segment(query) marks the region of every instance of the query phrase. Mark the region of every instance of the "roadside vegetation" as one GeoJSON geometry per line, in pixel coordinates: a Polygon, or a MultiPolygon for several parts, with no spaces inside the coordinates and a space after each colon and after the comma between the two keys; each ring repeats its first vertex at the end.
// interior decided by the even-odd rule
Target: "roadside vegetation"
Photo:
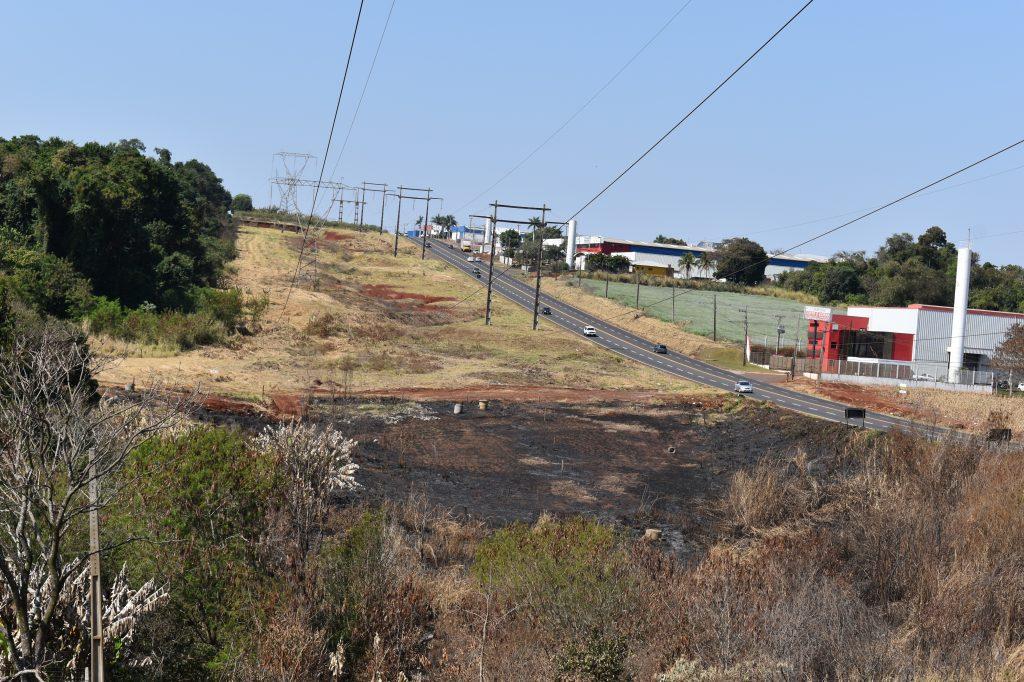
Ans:
{"type": "Polygon", "coordinates": [[[0,670],[7,676],[38,669],[51,679],[80,676],[88,661],[83,611],[87,527],[82,502],[91,446],[103,470],[101,503],[108,611],[107,659],[113,678],[131,680],[311,680],[376,679],[668,681],[814,679],[1017,679],[1024,673],[1024,594],[1021,453],[960,440],[940,444],[898,433],[847,432],[813,458],[799,449],[765,458],[734,474],[723,495],[706,498],[697,512],[713,524],[688,563],[679,562],[658,540],[646,540],[633,528],[588,517],[541,515],[531,522],[496,527],[427,503],[425,498],[382,499],[360,479],[360,446],[331,422],[269,425],[243,431],[189,422],[187,404],[166,405],[153,393],[102,402],[92,399],[92,357],[74,334],[51,324],[8,337],[0,352],[0,489],[4,519],[23,507],[33,512],[25,523],[2,525],[0,558],[26,572],[3,572],[0,581],[0,670]],[[19,596],[26,584],[60,605],[45,622],[15,617],[28,606],[19,596]],[[46,526],[52,495],[66,496],[75,514],[56,527],[46,526]],[[34,439],[31,435],[44,426],[79,438],[34,439]],[[13,409],[34,403],[42,392],[48,410],[13,409]],[[53,485],[68,470],[76,487],[53,485]],[[49,571],[29,566],[50,554],[49,571]]]}
{"type": "MultiPolygon", "coordinates": [[[[827,264],[813,264],[803,271],[785,273],[780,279],[780,285],[788,289],[809,293],[824,304],[853,305],[902,306],[914,303],[952,306],[955,286],[956,247],[940,227],[930,227],[915,239],[910,233],[893,234],[871,257],[862,251],[837,253],[827,264]]],[[[979,263],[975,257],[971,275],[972,284],[969,303],[972,308],[1024,312],[1024,269],[1016,265],[996,266],[990,263],[979,263]]]]}
{"type": "Polygon", "coordinates": [[[228,277],[227,263],[235,256],[233,227],[226,214],[233,199],[209,167],[200,161],[172,162],[169,150],[157,148],[151,157],[138,139],[103,145],[93,142],[80,145],[64,140],[25,136],[0,140],[0,290],[26,312],[76,322],[87,322],[92,333],[178,350],[225,342],[247,320],[251,328],[265,307],[258,296],[246,298],[237,290],[219,291],[228,277]]]}

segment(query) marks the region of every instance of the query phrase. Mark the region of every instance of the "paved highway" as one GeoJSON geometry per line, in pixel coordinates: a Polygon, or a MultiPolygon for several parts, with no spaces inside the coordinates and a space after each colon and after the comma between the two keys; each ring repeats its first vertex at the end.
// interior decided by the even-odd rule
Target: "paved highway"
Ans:
{"type": "MultiPolygon", "coordinates": [[[[582,337],[582,328],[588,325],[597,328],[598,337],[584,337],[610,351],[671,375],[721,390],[733,391],[737,380],[749,379],[754,388],[754,397],[809,416],[842,423],[846,405],[752,379],[678,353],[658,354],[653,352],[654,342],[639,336],[545,294],[541,292],[541,307],[549,307],[552,314],[539,317],[541,324],[550,322],[582,337]]],[[[465,253],[448,247],[449,242],[433,240],[427,255],[452,265],[469,276],[482,287],[486,289],[487,263],[470,263],[465,253]],[[472,273],[474,266],[481,269],[480,280],[472,273]]],[[[493,291],[533,312],[534,288],[507,274],[500,274],[502,269],[495,264],[493,291]]],[[[864,426],[879,430],[899,429],[918,432],[931,437],[940,437],[952,433],[947,429],[892,416],[869,413],[864,426]]]]}

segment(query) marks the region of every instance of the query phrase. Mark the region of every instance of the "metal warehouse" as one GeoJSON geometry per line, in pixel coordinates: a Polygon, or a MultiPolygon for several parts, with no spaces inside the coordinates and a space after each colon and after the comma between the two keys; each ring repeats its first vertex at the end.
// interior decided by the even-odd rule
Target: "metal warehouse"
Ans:
{"type": "MultiPolygon", "coordinates": [[[[680,271],[679,260],[684,254],[691,254],[697,262],[704,255],[713,262],[711,268],[702,268],[696,263],[691,270],[691,276],[702,278],[713,278],[715,246],[697,245],[678,245],[607,238],[602,236],[580,236],[576,241],[576,266],[586,270],[585,260],[587,255],[596,253],[622,255],[628,259],[642,270],[659,271],[658,274],[672,274],[680,279],[687,275],[680,271]]],[[[804,254],[775,254],[770,257],[765,273],[766,278],[774,279],[784,272],[803,269],[814,263],[827,262],[828,258],[804,254]]]]}

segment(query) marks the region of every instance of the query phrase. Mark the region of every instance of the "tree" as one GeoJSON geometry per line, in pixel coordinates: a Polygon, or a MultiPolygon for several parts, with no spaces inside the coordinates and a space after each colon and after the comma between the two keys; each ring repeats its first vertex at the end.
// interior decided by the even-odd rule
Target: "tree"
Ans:
{"type": "Polygon", "coordinates": [[[619,255],[609,255],[601,253],[594,253],[587,256],[586,263],[587,269],[593,271],[600,271],[612,273],[618,273],[627,272],[631,266],[631,261],[626,257],[619,255]]]}
{"type": "Polygon", "coordinates": [[[93,142],[80,145],[55,138],[44,141],[33,135],[0,140],[0,158],[4,159],[0,180],[0,221],[6,242],[13,233],[22,240],[16,245],[66,260],[78,274],[88,280],[92,291],[132,307],[144,302],[181,301],[191,286],[212,286],[219,282],[226,262],[232,255],[226,215],[232,199],[210,167],[198,161],[172,162],[168,151],[157,149],[158,159],[144,155],[145,146],[136,139],[105,145],[93,142]],[[159,278],[158,264],[177,253],[176,264],[189,264],[184,279],[171,284],[159,278]]]}
{"type": "MultiPolygon", "coordinates": [[[[88,633],[81,604],[86,556],[86,520],[89,513],[107,508],[120,492],[116,477],[131,449],[160,431],[176,410],[159,410],[153,393],[144,393],[131,402],[114,403],[99,399],[91,372],[97,365],[79,335],[58,323],[52,322],[22,331],[0,355],[0,642],[0,670],[21,679],[46,679],[64,669],[75,679],[80,678],[81,652],[88,633]],[[95,482],[99,489],[95,499],[89,496],[89,486],[95,482]]],[[[123,616],[132,618],[140,612],[127,607],[123,616]]],[[[154,596],[151,582],[142,603],[154,596]]],[[[121,646],[114,636],[109,643],[113,649],[121,646]]]]}
{"type": "Polygon", "coordinates": [[[457,221],[453,214],[443,215],[438,214],[434,216],[433,221],[434,224],[442,228],[442,238],[450,238],[452,229],[457,225],[457,221]]]}
{"type": "Polygon", "coordinates": [[[686,279],[690,278],[691,271],[695,264],[696,260],[692,253],[687,252],[680,257],[678,261],[679,266],[684,270],[686,279]]]}
{"type": "Polygon", "coordinates": [[[992,357],[992,365],[1005,372],[1012,372],[1018,379],[1024,379],[1024,325],[1017,323],[1010,327],[1004,339],[996,348],[992,357]]]}
{"type": "Polygon", "coordinates": [[[667,236],[659,234],[654,240],[655,243],[670,244],[672,245],[687,246],[687,242],[681,239],[667,236]]]}
{"type": "Polygon", "coordinates": [[[763,281],[768,258],[764,249],[757,243],[747,238],[739,237],[726,240],[718,250],[715,277],[725,279],[731,282],[750,285],[756,285],[763,281]]]}
{"type": "Polygon", "coordinates": [[[504,258],[513,258],[522,242],[522,237],[519,232],[513,229],[508,229],[498,234],[500,244],[504,258]]]}
{"type": "Polygon", "coordinates": [[[237,194],[232,198],[231,209],[233,211],[253,211],[253,202],[251,196],[247,194],[237,194]]]}
{"type": "Polygon", "coordinates": [[[712,271],[714,267],[714,264],[711,256],[706,252],[702,252],[698,260],[698,270],[706,277],[708,273],[712,271]]]}

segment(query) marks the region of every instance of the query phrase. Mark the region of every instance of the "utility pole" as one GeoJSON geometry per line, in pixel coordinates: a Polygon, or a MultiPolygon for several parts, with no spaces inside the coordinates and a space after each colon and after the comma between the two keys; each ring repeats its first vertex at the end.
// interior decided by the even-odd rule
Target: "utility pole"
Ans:
{"type": "Polygon", "coordinates": [[[429,216],[429,207],[431,199],[431,195],[432,189],[427,189],[424,219],[422,226],[421,254],[421,260],[425,259],[425,254],[429,216]]]}
{"type": "Polygon", "coordinates": [[[781,349],[781,338],[785,331],[785,329],[782,323],[783,315],[776,315],[777,323],[777,341],[776,354],[779,354],[781,349]]]}
{"type": "Polygon", "coordinates": [[[100,571],[100,553],[98,508],[98,482],[95,469],[94,454],[90,450],[89,457],[89,475],[88,494],[90,507],[88,516],[89,524],[89,598],[90,640],[90,682],[104,682],[105,678],[103,653],[102,602],[100,571]]]}
{"type": "Polygon", "coordinates": [[[739,310],[744,316],[744,347],[742,352],[743,358],[743,363],[744,367],[747,363],[747,350],[749,346],[749,337],[748,314],[748,308],[745,307],[739,310]]]}
{"type": "Polygon", "coordinates": [[[398,194],[393,194],[392,196],[398,196],[398,205],[396,215],[396,223],[394,241],[393,257],[397,257],[398,253],[398,245],[400,226],[400,221],[401,207],[403,196],[403,186],[398,186],[398,194]]]}
{"type": "Polygon", "coordinates": [[[636,287],[636,309],[639,310],[640,308],[640,287],[639,270],[634,262],[634,271],[636,287]]]}
{"type": "Polygon", "coordinates": [[[672,301],[672,319],[673,325],[676,321],[676,294],[677,288],[673,282],[672,301]]]}
{"type": "MultiPolygon", "coordinates": [[[[405,194],[406,191],[413,192],[427,192],[429,194],[432,190],[424,188],[414,188],[398,186],[398,194],[391,193],[390,196],[398,196],[398,207],[396,215],[396,224],[393,254],[396,258],[398,254],[398,240],[400,228],[400,218],[402,199],[408,199],[421,200],[425,198],[421,196],[414,196],[405,194]]],[[[383,213],[383,203],[382,205],[382,215],[383,213]]]]}
{"type": "Polygon", "coordinates": [[[609,294],[609,284],[610,274],[607,270],[605,273],[605,295],[606,299],[608,298],[609,294]]]}
{"type": "Polygon", "coordinates": [[[538,233],[539,230],[543,230],[547,227],[546,214],[549,210],[544,203],[541,212],[541,218],[539,223],[535,223],[534,228],[534,240],[537,248],[536,271],[536,278],[534,302],[533,323],[533,329],[536,330],[538,326],[539,302],[541,279],[542,256],[543,248],[543,232],[538,233]]]}
{"type": "Polygon", "coordinates": [[[486,300],[485,315],[485,325],[491,325],[492,291],[496,231],[497,209],[497,202],[495,201],[493,205],[493,212],[491,216],[469,215],[470,219],[475,218],[482,218],[486,221],[485,225],[489,225],[489,257],[486,300]]]}
{"type": "Polygon", "coordinates": [[[713,341],[717,342],[717,294],[713,294],[713,341]]]}
{"type": "MultiPolygon", "coordinates": [[[[502,204],[495,201],[492,205],[492,216],[470,216],[489,220],[491,224],[491,247],[490,266],[488,276],[488,305],[485,323],[489,318],[493,270],[494,242],[499,223],[505,223],[516,225],[521,236],[521,226],[532,225],[534,232],[534,240],[538,245],[537,270],[534,297],[534,308],[533,329],[537,329],[538,325],[539,301],[541,279],[540,271],[543,242],[539,229],[551,224],[563,225],[566,223],[549,223],[546,219],[546,213],[551,210],[545,203],[542,207],[518,205],[502,204]],[[535,211],[541,211],[540,223],[535,218],[531,221],[515,220],[498,217],[498,208],[535,211]]],[[[528,258],[523,263],[529,263],[528,258]]]]}

